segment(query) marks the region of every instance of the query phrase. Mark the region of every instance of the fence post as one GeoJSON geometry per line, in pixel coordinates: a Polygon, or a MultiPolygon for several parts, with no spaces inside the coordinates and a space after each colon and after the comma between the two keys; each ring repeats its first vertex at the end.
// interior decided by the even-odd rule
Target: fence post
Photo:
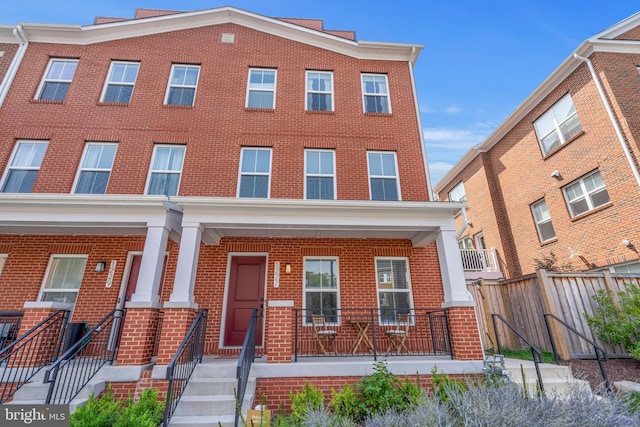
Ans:
{"type": "MultiPolygon", "coordinates": [[[[546,269],[538,269],[536,272],[536,280],[540,294],[544,307],[545,312],[552,314],[562,319],[564,318],[559,312],[556,305],[555,299],[550,291],[550,282],[546,269]]],[[[565,332],[558,323],[552,320],[551,323],[551,333],[553,333],[556,345],[556,349],[561,360],[570,360],[570,353],[567,345],[565,332]]]]}
{"type": "Polygon", "coordinates": [[[489,303],[488,296],[486,293],[484,279],[480,277],[479,282],[479,287],[480,295],[482,299],[482,303],[484,314],[486,320],[489,337],[491,344],[495,346],[497,342],[496,337],[496,333],[491,317],[492,312],[491,311],[489,303]]]}
{"type": "Polygon", "coordinates": [[[605,289],[611,294],[612,298],[612,302],[617,309],[621,310],[620,300],[615,288],[611,275],[610,271],[606,270],[602,270],[604,281],[605,289]]]}

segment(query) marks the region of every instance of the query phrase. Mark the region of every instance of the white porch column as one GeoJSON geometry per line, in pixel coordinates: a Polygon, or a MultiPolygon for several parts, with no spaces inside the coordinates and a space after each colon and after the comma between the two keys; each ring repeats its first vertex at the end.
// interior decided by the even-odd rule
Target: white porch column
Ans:
{"type": "Polygon", "coordinates": [[[195,308],[198,306],[194,304],[194,288],[199,256],[199,252],[202,235],[202,229],[199,225],[183,225],[180,247],[173,290],[171,294],[169,302],[165,303],[165,307],[186,307],[195,308]]]}
{"type": "Polygon", "coordinates": [[[163,267],[169,232],[168,228],[164,226],[149,226],[147,232],[136,290],[126,307],[155,307],[159,306],[159,298],[158,293],[163,267]]]}
{"type": "Polygon", "coordinates": [[[439,261],[445,296],[443,307],[460,306],[473,306],[474,303],[467,290],[466,285],[462,262],[458,245],[456,238],[456,234],[454,230],[441,229],[438,233],[436,239],[439,261]]]}

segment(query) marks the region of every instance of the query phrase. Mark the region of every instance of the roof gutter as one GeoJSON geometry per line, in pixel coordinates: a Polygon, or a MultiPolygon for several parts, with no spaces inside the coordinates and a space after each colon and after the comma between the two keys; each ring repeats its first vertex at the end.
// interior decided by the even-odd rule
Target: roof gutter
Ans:
{"type": "Polygon", "coordinates": [[[639,187],[640,187],[640,174],[629,149],[626,141],[623,135],[619,125],[614,115],[613,111],[602,86],[599,78],[594,68],[590,59],[581,56],[576,53],[574,53],[573,57],[581,61],[585,62],[588,67],[604,105],[619,141],[625,154],[625,156],[630,166],[639,187]]]}
{"type": "Polygon", "coordinates": [[[17,25],[13,30],[13,33],[17,40],[20,46],[8,69],[5,79],[0,84],[0,108],[1,108],[20,65],[28,47],[28,40],[21,25],[17,25]]]}

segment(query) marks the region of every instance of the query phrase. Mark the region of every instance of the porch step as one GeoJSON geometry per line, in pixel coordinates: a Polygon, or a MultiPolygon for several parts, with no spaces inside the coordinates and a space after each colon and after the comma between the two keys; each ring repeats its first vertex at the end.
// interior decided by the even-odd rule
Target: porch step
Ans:
{"type": "Polygon", "coordinates": [[[227,415],[213,418],[210,416],[174,416],[169,425],[177,427],[182,426],[215,427],[234,427],[235,423],[235,415],[227,415]]]}
{"type": "MultiPolygon", "coordinates": [[[[539,364],[539,366],[545,393],[549,395],[557,395],[561,396],[567,394],[570,387],[584,387],[590,391],[590,387],[588,382],[574,378],[569,367],[545,363],[539,364]]],[[[533,395],[537,393],[537,386],[538,380],[535,368],[535,364],[531,361],[520,360],[516,359],[505,359],[505,366],[509,372],[510,379],[514,384],[523,385],[525,382],[529,394],[533,395]]]]}

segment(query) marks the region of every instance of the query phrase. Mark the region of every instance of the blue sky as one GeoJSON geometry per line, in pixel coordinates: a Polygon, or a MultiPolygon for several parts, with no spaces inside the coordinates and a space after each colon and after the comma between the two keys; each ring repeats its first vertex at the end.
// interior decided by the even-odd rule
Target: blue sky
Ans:
{"type": "Polygon", "coordinates": [[[68,24],[91,24],[95,16],[132,17],[136,7],[182,10],[197,10],[230,5],[268,16],[324,19],[326,29],[355,30],[358,40],[410,43],[425,45],[415,68],[415,76],[429,160],[430,173],[434,184],[459,160],[470,147],[481,142],[583,41],[640,10],[638,3],[625,0],[526,0],[441,1],[425,0],[368,1],[329,0],[321,1],[287,0],[241,0],[220,2],[191,0],[34,0],[6,1],[0,2],[0,24],[14,25],[20,22],[34,22],[68,24]]]}

